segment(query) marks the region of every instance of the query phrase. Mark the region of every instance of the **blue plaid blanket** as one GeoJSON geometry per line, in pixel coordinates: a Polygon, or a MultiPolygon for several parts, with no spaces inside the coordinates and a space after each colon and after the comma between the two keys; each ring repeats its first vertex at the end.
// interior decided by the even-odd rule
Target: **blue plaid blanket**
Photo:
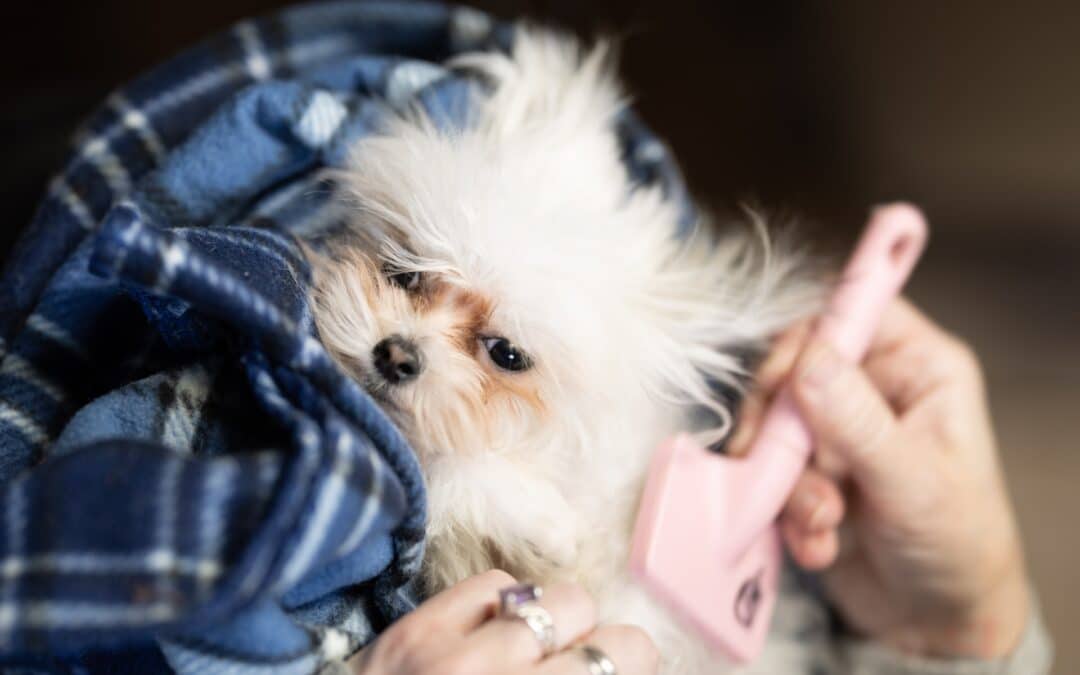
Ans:
{"type": "MultiPolygon", "coordinates": [[[[467,125],[469,102],[484,85],[441,64],[461,51],[509,47],[512,29],[472,10],[425,3],[326,1],[239,24],[116,92],[76,135],[72,154],[7,263],[0,284],[0,665],[7,672],[313,673],[355,651],[417,602],[414,580],[422,557],[425,498],[418,466],[408,445],[368,395],[334,365],[319,342],[306,304],[310,274],[296,240],[319,241],[343,222],[333,178],[353,140],[376,131],[382,115],[418,103],[441,126],[467,125]]],[[[659,142],[627,111],[616,124],[629,170],[638,182],[659,182],[691,211],[676,169],[659,142]]]]}

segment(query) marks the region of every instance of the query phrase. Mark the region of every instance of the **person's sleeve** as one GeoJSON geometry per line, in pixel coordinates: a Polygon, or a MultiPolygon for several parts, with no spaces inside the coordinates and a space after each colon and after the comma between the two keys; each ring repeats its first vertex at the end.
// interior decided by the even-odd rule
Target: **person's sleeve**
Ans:
{"type": "Polygon", "coordinates": [[[1000,659],[990,661],[973,659],[935,659],[912,657],[867,640],[845,637],[840,645],[842,661],[847,665],[843,672],[853,675],[1049,675],[1052,663],[1053,651],[1051,640],[1043,622],[1037,603],[1033,603],[1029,621],[1021,640],[1012,653],[1000,659]]]}

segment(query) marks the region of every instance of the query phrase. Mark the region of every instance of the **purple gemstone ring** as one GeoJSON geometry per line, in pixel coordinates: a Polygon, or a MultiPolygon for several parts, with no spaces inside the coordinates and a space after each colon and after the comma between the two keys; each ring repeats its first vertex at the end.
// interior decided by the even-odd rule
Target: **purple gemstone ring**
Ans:
{"type": "Polygon", "coordinates": [[[537,602],[544,594],[539,586],[528,584],[518,584],[499,591],[499,618],[521,621],[532,631],[541,647],[542,654],[545,658],[555,652],[557,648],[554,624],[550,613],[537,602]]]}
{"type": "Polygon", "coordinates": [[[517,584],[499,590],[499,614],[505,617],[516,618],[515,610],[520,606],[536,602],[542,598],[543,592],[541,587],[530,584],[517,584]]]}

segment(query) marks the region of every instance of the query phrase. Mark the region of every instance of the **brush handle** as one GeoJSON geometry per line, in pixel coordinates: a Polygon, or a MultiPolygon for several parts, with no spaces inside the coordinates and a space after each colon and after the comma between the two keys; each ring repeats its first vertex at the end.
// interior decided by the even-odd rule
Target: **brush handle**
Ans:
{"type": "MultiPolygon", "coordinates": [[[[921,213],[911,205],[898,204],[876,208],[823,313],[813,327],[817,338],[825,340],[844,358],[856,364],[863,359],[886,307],[898,293],[917,262],[927,240],[927,226],[921,213]]],[[[731,484],[739,486],[741,516],[729,540],[730,550],[740,553],[775,520],[786,502],[813,449],[813,437],[800,414],[789,386],[784,386],[766,413],[758,434],[745,460],[735,463],[741,478],[731,484]]]]}

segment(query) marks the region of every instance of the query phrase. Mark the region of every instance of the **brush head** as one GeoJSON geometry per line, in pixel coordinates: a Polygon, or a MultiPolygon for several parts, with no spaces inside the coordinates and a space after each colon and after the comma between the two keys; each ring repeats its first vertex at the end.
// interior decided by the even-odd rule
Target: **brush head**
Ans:
{"type": "Polygon", "coordinates": [[[778,593],[779,577],[783,560],[781,543],[775,527],[759,534],[744,551],[732,551],[726,536],[727,526],[738,514],[736,500],[707,499],[702,496],[739,493],[740,460],[729,459],[703,447],[687,435],[680,435],[664,443],[654,457],[632,546],[631,569],[636,578],[678,617],[730,660],[742,663],[753,658],[763,646],[778,593]]]}

